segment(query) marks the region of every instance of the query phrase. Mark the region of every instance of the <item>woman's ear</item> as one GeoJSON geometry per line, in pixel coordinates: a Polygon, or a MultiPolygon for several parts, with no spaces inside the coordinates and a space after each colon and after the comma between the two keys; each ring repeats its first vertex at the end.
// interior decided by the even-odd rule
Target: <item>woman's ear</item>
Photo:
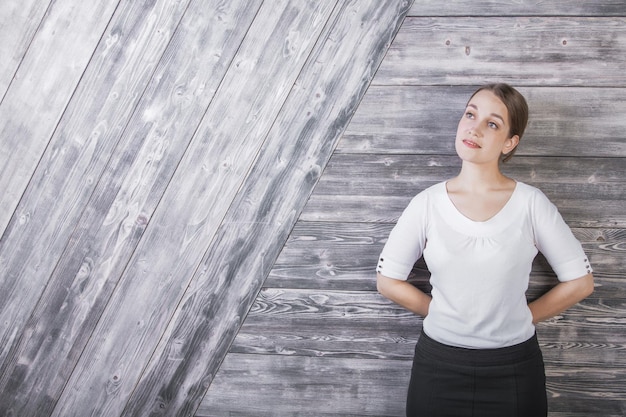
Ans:
{"type": "Polygon", "coordinates": [[[508,154],[515,149],[517,145],[518,145],[520,140],[518,135],[514,135],[506,140],[502,151],[503,154],[508,154]]]}

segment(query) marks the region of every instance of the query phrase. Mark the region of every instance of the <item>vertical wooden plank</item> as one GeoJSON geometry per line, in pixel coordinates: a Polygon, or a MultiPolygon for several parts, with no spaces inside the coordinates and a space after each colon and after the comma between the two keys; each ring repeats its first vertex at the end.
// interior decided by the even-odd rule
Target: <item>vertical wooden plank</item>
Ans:
{"type": "Polygon", "coordinates": [[[60,0],[53,3],[29,48],[0,107],[0,187],[3,191],[0,195],[0,235],[2,235],[59,120],[77,85],[119,1],[111,0],[95,2],[78,2],[71,0],[60,0]]]}
{"type": "MultiPolygon", "coordinates": [[[[187,1],[158,0],[154,2],[127,2],[120,6],[96,51],[17,209],[28,221],[11,220],[0,244],[0,276],[6,277],[0,286],[0,338],[2,345],[0,360],[0,414],[45,415],[50,412],[70,370],[63,360],[71,346],[71,337],[57,339],[50,335],[58,333],[60,319],[66,317],[61,306],[54,304],[54,309],[36,311],[31,323],[27,322],[71,235],[117,143],[187,6],[187,1]],[[42,379],[42,374],[55,376],[42,379]]],[[[67,270],[60,269],[52,282],[44,301],[55,291],[62,291],[67,284],[59,281],[59,271],[68,278],[67,270]]]]}
{"type": "Polygon", "coordinates": [[[403,1],[368,2],[346,1],[338,5],[337,14],[303,70],[251,171],[224,219],[213,242],[209,248],[154,355],[136,391],[139,398],[131,402],[127,411],[133,414],[146,414],[164,408],[163,414],[178,415],[181,411],[190,409],[213,378],[229,346],[317,179],[369,83],[409,5],[403,1]]]}
{"type": "MultiPolygon", "coordinates": [[[[106,230],[111,219],[116,226],[117,210],[135,203],[123,194],[138,193],[140,198],[154,200],[156,192],[148,187],[136,188],[135,182],[154,181],[154,189],[171,182],[154,215],[149,210],[154,201],[137,201],[138,210],[149,219],[149,225],[134,252],[120,252],[118,244],[92,235],[89,241],[102,242],[93,261],[93,275],[100,276],[114,263],[123,262],[123,273],[98,325],[62,395],[53,415],[116,414],[121,412],[170,317],[222,219],[285,99],[325,22],[334,2],[309,2],[296,5],[286,0],[267,4],[257,13],[259,2],[252,4],[248,1],[221,3],[219,8],[238,9],[236,16],[210,15],[211,10],[201,1],[193,2],[187,14],[194,25],[190,27],[193,48],[185,49],[187,58],[191,52],[209,60],[225,42],[209,43],[205,31],[214,25],[211,18],[236,23],[235,30],[247,29],[247,34],[210,105],[183,159],[165,163],[164,171],[179,165],[173,178],[143,172],[150,155],[139,156],[102,226],[106,230]]],[[[176,73],[175,91],[179,90],[183,79],[202,87],[216,78],[199,65],[196,73],[192,72],[183,77],[176,73]]],[[[157,109],[169,119],[184,126],[173,109],[150,102],[149,108],[139,112],[155,119],[157,109]]],[[[195,128],[190,132],[172,132],[171,137],[190,140],[195,128]]],[[[173,150],[163,153],[162,159],[185,148],[179,142],[173,150]]],[[[182,36],[172,44],[189,43],[182,36]]],[[[96,218],[88,224],[101,223],[102,219],[96,218]]],[[[109,296],[111,288],[103,292],[109,296]]]]}
{"type": "Polygon", "coordinates": [[[5,0],[0,8],[0,102],[6,91],[39,25],[51,1],[52,0],[5,0]]]}

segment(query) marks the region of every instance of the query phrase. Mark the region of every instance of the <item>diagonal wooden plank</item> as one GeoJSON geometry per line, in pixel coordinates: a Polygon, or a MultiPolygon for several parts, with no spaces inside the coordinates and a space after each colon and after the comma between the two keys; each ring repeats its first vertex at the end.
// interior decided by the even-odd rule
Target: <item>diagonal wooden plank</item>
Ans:
{"type": "MultiPolygon", "coordinates": [[[[219,8],[239,9],[235,16],[225,16],[222,12],[211,15],[204,2],[193,2],[187,14],[193,22],[189,29],[195,41],[186,49],[187,59],[194,60],[196,54],[209,62],[220,53],[218,44],[208,43],[205,31],[214,24],[209,17],[232,23],[236,16],[234,39],[244,26],[247,34],[193,138],[191,143],[155,213],[144,214],[154,201],[138,201],[141,216],[150,216],[150,223],[132,257],[104,235],[91,237],[88,242],[100,242],[92,273],[96,276],[106,273],[111,263],[128,262],[115,290],[60,399],[53,415],[120,414],[161,334],[178,303],[237,190],[274,120],[327,19],[335,2],[296,4],[286,1],[267,3],[259,10],[257,2],[222,3],[219,8]]],[[[151,160],[148,155],[138,158],[109,214],[114,219],[119,208],[128,205],[123,194],[141,193],[143,199],[154,200],[157,194],[149,187],[136,188],[134,183],[144,181],[144,165],[151,160]]],[[[207,84],[215,75],[205,73],[200,65],[197,73],[170,75],[179,87],[184,79],[196,86],[207,84]]],[[[158,188],[165,179],[163,173],[146,177],[158,188]]],[[[144,113],[152,115],[164,112],[152,103],[144,113]]],[[[189,134],[179,131],[170,134],[182,142],[189,134]]],[[[181,149],[180,143],[174,149],[163,153],[163,159],[181,149]]],[[[180,46],[187,41],[182,36],[171,43],[180,46]]],[[[84,224],[98,224],[102,218],[84,224]]],[[[99,290],[90,283],[87,290],[99,290]]],[[[189,96],[198,91],[190,87],[189,96]]],[[[176,124],[187,125],[174,117],[176,124]]],[[[102,228],[109,229],[106,218],[102,228]]],[[[173,161],[165,164],[169,171],[173,161]]],[[[103,294],[111,294],[110,287],[103,294]]],[[[173,109],[166,113],[170,118],[173,109]]]]}
{"type": "Polygon", "coordinates": [[[541,85],[566,86],[626,87],[626,74],[622,70],[626,65],[626,17],[498,17],[440,17],[408,18],[389,51],[373,83],[377,85],[479,85],[493,81],[503,81],[519,86],[537,86],[541,85]]]}
{"type": "Polygon", "coordinates": [[[43,18],[51,0],[4,0],[0,9],[0,60],[0,103],[22,59],[28,48],[33,37],[43,18]]]}
{"type": "MultiPolygon", "coordinates": [[[[3,378],[8,378],[7,407],[23,405],[23,415],[39,415],[38,407],[53,407],[137,243],[141,236],[164,190],[235,54],[258,8],[258,2],[240,2],[226,5],[220,0],[210,5],[200,1],[186,14],[171,43],[166,45],[188,4],[168,1],[149,2],[154,11],[149,14],[142,3],[129,3],[122,8],[111,38],[123,42],[115,33],[129,33],[128,44],[119,46],[133,49],[129,53],[138,55],[127,62],[116,60],[109,37],[105,41],[104,60],[113,59],[117,71],[127,67],[128,73],[111,88],[107,113],[100,115],[111,124],[96,123],[95,136],[105,136],[98,148],[94,137],[72,151],[81,155],[61,158],[62,151],[52,152],[51,165],[43,168],[61,178],[72,166],[75,178],[66,182],[68,189],[50,190],[69,193],[50,214],[59,216],[61,223],[52,223],[42,237],[51,242],[66,235],[78,223],[41,299],[21,338],[13,348],[11,367],[3,378]],[[109,156],[96,154],[101,148],[113,153],[108,166],[80,220],[80,207],[64,212],[79,200],[89,197],[90,190],[83,196],[82,183],[97,179],[109,156]],[[131,113],[124,116],[114,108],[129,100],[135,104],[158,63],[158,68],[116,148],[115,143],[131,113]],[[105,132],[109,125],[112,143],[107,142],[105,132]],[[146,41],[144,55],[137,48],[146,41]],[[153,55],[167,47],[166,55],[153,55]],[[11,398],[13,392],[22,392],[23,396],[11,398]],[[197,53],[205,47],[210,53],[197,53]],[[28,396],[29,389],[34,390],[35,396],[28,396]],[[142,39],[153,33],[154,39],[142,39]],[[129,88],[125,95],[119,91],[129,88]],[[70,230],[56,229],[65,226],[70,230]]],[[[37,271],[32,268],[21,281],[28,282],[37,271]]],[[[77,126],[67,126],[69,136],[76,132],[77,126]]]]}
{"type": "Polygon", "coordinates": [[[82,75],[119,1],[111,0],[96,2],[77,2],[70,0],[54,1],[29,47],[9,89],[0,105],[0,189],[4,191],[0,195],[0,236],[2,235],[54,130],[82,75]]]}
{"type": "Polygon", "coordinates": [[[401,1],[363,2],[346,1],[341,3],[336,16],[295,86],[271,132],[253,168],[223,222],[170,325],[146,371],[137,391],[141,396],[126,409],[132,414],[143,414],[162,406],[165,414],[177,414],[182,410],[192,410],[202,390],[209,385],[219,365],[308,196],[315,184],[338,139],[354,111],[405,14],[409,4],[401,1]]]}
{"type": "MultiPolygon", "coordinates": [[[[0,357],[0,404],[13,407],[21,415],[31,414],[21,406],[38,408],[38,399],[45,391],[47,397],[56,398],[53,392],[43,387],[55,378],[42,378],[38,371],[48,370],[54,376],[68,371],[63,367],[59,371],[59,352],[55,343],[43,343],[56,326],[46,325],[57,315],[52,312],[41,317],[35,331],[32,324],[26,327],[26,336],[19,336],[56,265],[119,139],[187,5],[184,1],[160,0],[149,4],[138,2],[125,3],[117,11],[56,131],[17,209],[17,213],[28,213],[26,222],[12,219],[0,244],[0,276],[6,277],[0,286],[0,339],[4,348],[0,357]]],[[[58,278],[51,286],[59,285],[58,278]]]]}

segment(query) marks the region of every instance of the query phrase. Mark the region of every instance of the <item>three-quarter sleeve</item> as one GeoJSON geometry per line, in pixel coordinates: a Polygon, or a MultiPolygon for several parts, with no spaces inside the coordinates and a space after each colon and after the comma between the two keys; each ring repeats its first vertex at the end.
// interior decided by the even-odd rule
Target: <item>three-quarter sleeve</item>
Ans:
{"type": "Polygon", "coordinates": [[[406,280],[415,263],[421,256],[426,243],[426,234],[428,213],[428,198],[426,193],[422,192],[413,198],[401,215],[391,232],[379,258],[377,266],[377,272],[387,277],[400,280],[406,280]]]}
{"type": "Polygon", "coordinates": [[[541,191],[537,190],[534,196],[532,207],[532,214],[535,244],[538,249],[545,257],[558,277],[559,281],[568,281],[579,278],[592,272],[591,264],[584,252],[581,244],[575,237],[556,207],[541,191]]]}

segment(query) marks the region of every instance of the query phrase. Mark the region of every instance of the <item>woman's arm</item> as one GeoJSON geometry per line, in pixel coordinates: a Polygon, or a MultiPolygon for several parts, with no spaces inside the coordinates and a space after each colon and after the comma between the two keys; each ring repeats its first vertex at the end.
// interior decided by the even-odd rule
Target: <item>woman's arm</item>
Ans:
{"type": "Polygon", "coordinates": [[[546,320],[559,314],[588,296],[593,292],[594,286],[593,275],[590,273],[579,278],[569,281],[562,282],[558,284],[546,293],[529,304],[533,319],[533,324],[546,320]]]}
{"type": "Polygon", "coordinates": [[[431,297],[408,282],[390,278],[377,272],[377,288],[380,294],[403,307],[423,317],[427,316],[431,297]]]}

